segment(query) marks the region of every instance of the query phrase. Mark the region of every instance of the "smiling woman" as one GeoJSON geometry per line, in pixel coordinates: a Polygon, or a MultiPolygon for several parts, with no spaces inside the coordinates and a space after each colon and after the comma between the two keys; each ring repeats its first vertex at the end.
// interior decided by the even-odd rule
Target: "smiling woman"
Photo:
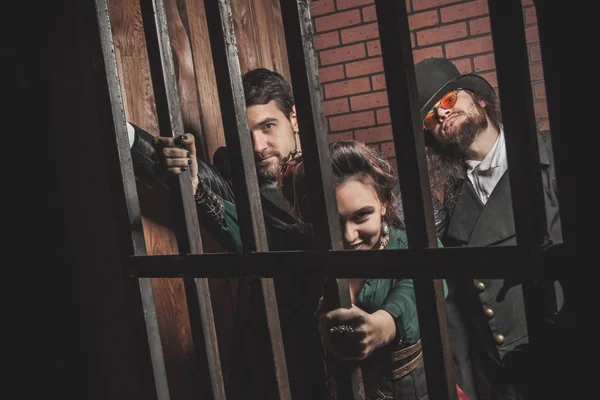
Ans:
{"type": "MultiPolygon", "coordinates": [[[[360,360],[362,368],[367,399],[424,399],[427,393],[414,288],[412,279],[350,279],[352,307],[332,310],[317,309],[319,329],[322,343],[340,360],[360,360]]],[[[357,141],[343,141],[330,144],[334,186],[345,250],[406,249],[408,244],[404,223],[396,210],[398,200],[395,195],[397,180],[394,169],[377,151],[357,141]]],[[[278,185],[300,229],[310,242],[312,220],[308,203],[309,192],[301,152],[292,152],[278,167],[278,185]]],[[[233,251],[241,251],[241,240],[235,206],[214,193],[204,180],[200,179],[196,200],[200,214],[209,217],[207,222],[215,224],[215,237],[224,247],[233,251]]]]}
{"type": "MultiPolygon", "coordinates": [[[[342,141],[330,143],[330,154],[334,175],[334,184],[345,249],[363,249],[384,248],[379,240],[382,232],[398,229],[404,230],[404,224],[397,211],[395,189],[398,183],[392,166],[373,149],[358,141],[342,141]]],[[[286,172],[280,177],[280,187],[293,213],[300,221],[309,222],[313,220],[308,202],[308,187],[301,154],[286,161],[294,167],[285,166],[281,169],[286,172]]],[[[388,234],[383,236],[386,241],[388,234]]]]}
{"type": "MultiPolygon", "coordinates": [[[[349,281],[353,306],[349,309],[317,310],[322,341],[337,358],[343,360],[360,360],[363,373],[366,399],[424,399],[427,394],[414,290],[412,279],[353,279],[349,281]]],[[[332,142],[330,149],[334,178],[334,184],[344,246],[348,250],[399,249],[409,248],[403,222],[394,206],[397,201],[394,192],[397,182],[394,169],[378,152],[364,144],[356,141],[332,142]]],[[[292,168],[283,167],[285,172],[280,181],[281,188],[295,215],[303,222],[312,221],[308,205],[308,193],[302,160],[300,156],[291,160],[292,168]]]]}
{"type": "Polygon", "coordinates": [[[363,183],[357,180],[354,180],[343,183],[336,187],[336,196],[341,225],[344,238],[344,244],[346,249],[361,250],[374,249],[377,244],[383,245],[381,240],[382,236],[389,237],[386,235],[382,235],[382,219],[386,212],[385,206],[379,200],[375,191],[371,185],[363,183]]]}

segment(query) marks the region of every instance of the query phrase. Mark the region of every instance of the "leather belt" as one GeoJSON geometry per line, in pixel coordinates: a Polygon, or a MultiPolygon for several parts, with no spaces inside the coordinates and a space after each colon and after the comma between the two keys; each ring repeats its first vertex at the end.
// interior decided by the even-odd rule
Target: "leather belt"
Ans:
{"type": "Polygon", "coordinates": [[[420,338],[416,343],[412,345],[393,352],[391,356],[394,363],[405,359],[411,356],[417,352],[418,351],[422,349],[421,340],[420,338]]]}
{"type": "Polygon", "coordinates": [[[402,349],[392,352],[392,362],[396,363],[397,362],[405,360],[417,353],[419,354],[411,360],[399,367],[392,370],[392,379],[394,380],[399,379],[409,374],[423,362],[423,355],[422,351],[421,340],[419,339],[417,343],[402,349]]]}
{"type": "Polygon", "coordinates": [[[418,356],[406,364],[396,369],[392,370],[392,379],[394,380],[399,379],[409,374],[423,362],[423,354],[421,351],[418,356]]]}

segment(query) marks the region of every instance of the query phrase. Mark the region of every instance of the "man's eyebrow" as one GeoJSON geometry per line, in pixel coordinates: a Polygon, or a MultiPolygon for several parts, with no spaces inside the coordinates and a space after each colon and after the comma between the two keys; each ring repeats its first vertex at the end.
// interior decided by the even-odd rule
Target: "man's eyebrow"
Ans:
{"type": "Polygon", "coordinates": [[[277,118],[272,117],[268,117],[264,119],[255,124],[255,125],[251,127],[251,129],[255,129],[263,126],[268,123],[276,122],[278,121],[277,118]]]}

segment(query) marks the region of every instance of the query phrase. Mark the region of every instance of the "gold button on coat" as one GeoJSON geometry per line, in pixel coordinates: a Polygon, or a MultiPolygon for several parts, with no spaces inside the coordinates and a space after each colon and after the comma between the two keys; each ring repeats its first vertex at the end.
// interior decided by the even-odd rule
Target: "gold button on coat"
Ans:
{"type": "Polygon", "coordinates": [[[480,281],[475,281],[474,283],[475,287],[479,292],[483,292],[485,289],[486,288],[484,283],[480,281]]]}
{"type": "Polygon", "coordinates": [[[494,315],[494,311],[490,308],[486,307],[485,309],[484,307],[484,311],[485,315],[489,318],[492,318],[494,315]]]}
{"type": "Polygon", "coordinates": [[[504,344],[505,338],[502,334],[498,334],[495,336],[495,340],[498,345],[504,344]]]}

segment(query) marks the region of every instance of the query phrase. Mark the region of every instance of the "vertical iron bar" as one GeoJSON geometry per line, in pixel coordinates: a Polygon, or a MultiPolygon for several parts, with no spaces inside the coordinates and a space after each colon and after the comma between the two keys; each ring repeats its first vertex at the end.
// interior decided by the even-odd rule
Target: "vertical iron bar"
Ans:
{"type": "MultiPolygon", "coordinates": [[[[315,239],[320,251],[337,250],[343,249],[342,240],[335,194],[332,190],[333,176],[329,154],[329,146],[318,77],[318,70],[314,47],[309,5],[307,0],[280,1],[282,17],[295,101],[309,190],[311,194],[310,203],[313,220],[315,239]]],[[[364,388],[361,368],[357,362],[339,361],[328,353],[328,369],[334,380],[335,387],[331,388],[339,399],[364,399],[364,388]]],[[[323,290],[328,308],[351,307],[348,279],[323,279],[323,290]]]]}
{"type": "Polygon", "coordinates": [[[570,146],[581,146],[578,142],[572,140],[567,133],[574,128],[570,120],[562,116],[567,115],[566,111],[573,104],[572,99],[566,92],[566,88],[573,85],[564,79],[564,68],[560,67],[566,63],[565,53],[566,47],[561,43],[567,43],[564,33],[566,28],[556,29],[556,23],[564,24],[567,20],[562,20],[565,10],[557,2],[534,0],[536,11],[541,53],[543,64],[544,80],[550,124],[554,163],[556,174],[562,231],[563,235],[563,243],[573,246],[583,243],[576,236],[580,230],[576,229],[576,195],[577,191],[576,180],[571,178],[577,174],[574,170],[570,170],[575,164],[569,163],[567,157],[569,153],[570,146]],[[561,20],[557,20],[558,16],[561,20]]]}
{"type": "MultiPolygon", "coordinates": [[[[184,134],[184,130],[175,72],[164,4],[162,0],[141,0],[140,5],[147,45],[147,49],[158,120],[160,136],[177,137],[184,134]]],[[[191,182],[186,173],[179,175],[176,181],[171,180],[171,190],[175,193],[181,193],[181,204],[183,208],[185,225],[187,236],[178,233],[179,237],[180,253],[202,254],[202,246],[198,221],[191,182]]]]}
{"type": "MultiPolygon", "coordinates": [[[[248,122],[235,35],[233,28],[233,19],[229,0],[205,0],[206,16],[222,115],[226,143],[228,150],[242,242],[243,252],[268,252],[268,245],[259,191],[251,137],[248,122]]],[[[275,290],[273,278],[261,278],[261,285],[267,322],[274,360],[275,373],[280,399],[284,400],[291,399],[291,395],[275,290]]]]}
{"type": "Polygon", "coordinates": [[[521,0],[489,0],[489,9],[500,100],[506,141],[509,174],[518,245],[526,251],[530,251],[541,244],[546,234],[546,221],[541,178],[540,163],[533,106],[533,102],[521,0]]]}
{"type": "MultiPolygon", "coordinates": [[[[517,244],[525,253],[530,253],[543,244],[547,235],[547,226],[536,129],[533,106],[533,100],[521,0],[489,0],[489,9],[500,100],[504,127],[513,212],[514,213],[517,244]]],[[[545,284],[535,285],[529,279],[522,284],[526,310],[528,331],[531,343],[535,343],[543,333],[540,324],[544,316],[554,310],[545,310],[554,296],[553,288],[544,288],[545,284]]]]}
{"type": "MultiPolygon", "coordinates": [[[[569,271],[558,279],[562,287],[565,303],[555,319],[557,329],[546,341],[551,347],[555,342],[553,338],[568,336],[568,332],[594,332],[585,310],[596,308],[589,301],[593,280],[579,279],[583,275],[579,272],[586,265],[584,260],[589,250],[594,248],[592,237],[582,225],[593,226],[584,218],[578,218],[577,213],[589,208],[582,207],[584,192],[587,198],[587,185],[581,185],[581,172],[586,170],[584,159],[590,160],[584,149],[589,141],[574,140],[573,132],[586,132],[588,127],[579,128],[588,118],[571,118],[581,110],[582,104],[595,104],[585,101],[583,91],[593,94],[588,85],[578,83],[588,78],[587,70],[573,62],[580,50],[570,44],[583,38],[578,28],[583,25],[580,13],[581,7],[567,6],[561,2],[542,0],[534,0],[547,101],[558,200],[560,212],[563,246],[569,249],[569,268],[560,263],[559,269],[569,271]],[[573,158],[584,162],[572,162],[573,158]]],[[[560,383],[545,390],[545,398],[585,398],[593,389],[594,383],[582,376],[576,368],[555,370],[554,365],[574,365],[580,361],[581,356],[567,349],[557,352],[547,352],[542,349],[544,356],[540,357],[544,367],[538,372],[546,381],[560,383]]],[[[585,349],[593,342],[592,335],[577,338],[585,349]]],[[[594,113],[594,107],[583,114],[594,113]]],[[[587,41],[593,40],[595,36],[589,35],[587,41]]],[[[548,260],[552,259],[552,253],[548,252],[548,260]]]]}
{"type": "MultiPolygon", "coordinates": [[[[390,111],[397,163],[409,244],[410,249],[437,248],[437,242],[427,164],[425,156],[425,145],[419,114],[414,67],[407,13],[404,2],[392,0],[375,0],[390,111]]],[[[451,349],[447,330],[445,300],[442,281],[414,279],[418,315],[423,345],[423,351],[429,397],[433,400],[440,399],[457,399],[451,349]]]]}
{"type": "MultiPolygon", "coordinates": [[[[218,346],[218,342],[209,285],[207,278],[194,278],[184,277],[185,288],[190,318],[190,322],[197,360],[197,364],[200,369],[200,376],[205,376],[210,377],[212,400],[226,400],[225,384],[222,370],[222,366],[218,346]],[[202,361],[206,359],[206,364],[202,361]]],[[[202,387],[203,395],[208,391],[203,385],[202,387]]]]}
{"type": "MultiPolygon", "coordinates": [[[[114,196],[125,201],[116,210],[121,214],[126,214],[126,223],[121,224],[121,231],[128,231],[122,235],[122,248],[125,253],[131,255],[146,255],[146,250],[141,219],[141,212],[138,199],[128,137],[123,103],[115,54],[112,30],[109,15],[107,0],[95,0],[96,12],[105,70],[115,133],[112,144],[117,153],[114,164],[120,162],[120,169],[115,165],[113,169],[119,183],[114,185],[121,196],[114,196]]],[[[130,294],[132,313],[135,317],[134,327],[141,331],[145,330],[147,341],[136,341],[140,349],[138,350],[142,357],[149,354],[152,374],[146,368],[147,363],[141,363],[143,381],[151,380],[155,389],[155,393],[146,393],[159,400],[169,400],[170,396],[154,299],[151,278],[143,278],[137,279],[125,276],[126,285],[130,294]]]]}
{"type": "Polygon", "coordinates": [[[249,132],[246,109],[235,35],[233,28],[233,22],[230,4],[225,0],[210,0],[205,2],[206,15],[220,102],[227,102],[221,106],[225,137],[232,173],[232,178],[242,240],[242,245],[244,252],[260,251],[268,251],[268,244],[266,236],[259,189],[257,183],[257,177],[251,136],[249,132]]]}
{"type": "MultiPolygon", "coordinates": [[[[141,0],[140,5],[146,39],[150,70],[155,98],[160,135],[175,137],[185,134],[174,66],[165,8],[162,0],[141,0]]],[[[213,399],[226,399],[225,390],[211,299],[207,278],[192,279],[183,277],[185,288],[192,335],[199,371],[210,380],[213,399]]],[[[177,230],[179,253],[201,254],[203,250],[195,201],[193,199],[193,188],[187,174],[180,174],[175,181],[169,182],[171,191],[179,194],[178,200],[183,210],[175,210],[174,214],[183,219],[185,234],[177,230]]]]}

